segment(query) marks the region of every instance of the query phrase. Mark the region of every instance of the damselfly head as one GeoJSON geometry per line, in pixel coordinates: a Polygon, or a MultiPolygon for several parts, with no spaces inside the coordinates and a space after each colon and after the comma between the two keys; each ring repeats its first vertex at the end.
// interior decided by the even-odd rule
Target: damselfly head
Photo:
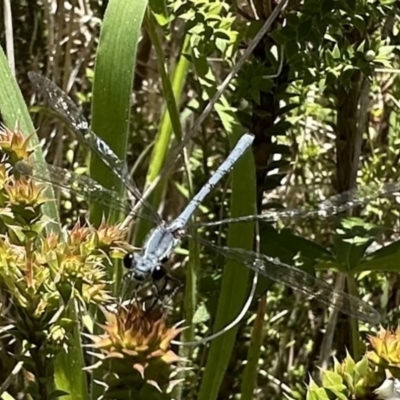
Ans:
{"type": "Polygon", "coordinates": [[[131,278],[137,281],[144,281],[150,275],[153,281],[158,281],[165,277],[167,273],[166,268],[162,264],[168,260],[166,259],[161,261],[161,264],[157,264],[154,268],[150,268],[151,263],[146,262],[141,256],[134,253],[127,253],[124,257],[123,261],[124,267],[131,271],[127,275],[131,278]]]}
{"type": "Polygon", "coordinates": [[[127,274],[126,276],[130,279],[132,279],[136,281],[144,281],[147,276],[147,274],[143,273],[140,271],[136,270],[137,261],[136,257],[134,253],[128,253],[124,256],[123,261],[124,267],[129,270],[130,270],[127,274]]]}

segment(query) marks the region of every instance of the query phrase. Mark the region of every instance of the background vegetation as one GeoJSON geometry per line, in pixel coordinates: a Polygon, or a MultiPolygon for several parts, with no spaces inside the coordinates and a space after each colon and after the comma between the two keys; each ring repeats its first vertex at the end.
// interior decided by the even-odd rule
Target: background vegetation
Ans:
{"type": "MultiPolygon", "coordinates": [[[[399,180],[399,8],[394,0],[313,0],[289,1],[220,97],[211,114],[201,123],[186,147],[185,156],[178,159],[171,149],[190,131],[214,94],[279,3],[266,1],[223,2],[218,0],[162,1],[131,1],[124,3],[88,0],[77,2],[21,1],[11,3],[11,12],[1,22],[2,47],[15,62],[15,75],[23,96],[35,117],[35,124],[46,161],[79,173],[86,172],[105,186],[124,193],[122,186],[80,142],[51,110],[38,104],[26,72],[35,69],[50,77],[79,103],[95,130],[128,164],[140,188],[148,187],[158,176],[163,166],[175,161],[148,199],[167,220],[174,218],[225,157],[242,132],[249,131],[256,135],[252,152],[206,200],[196,218],[202,222],[232,215],[259,213],[272,208],[316,206],[323,198],[360,186],[379,187],[380,183],[399,180]]],[[[177,371],[182,382],[173,389],[175,398],[224,399],[305,399],[310,375],[319,383],[318,367],[330,366],[332,353],[341,361],[348,351],[357,362],[365,351],[366,333],[375,333],[379,327],[354,322],[287,288],[262,279],[258,286],[258,298],[237,328],[208,345],[174,349],[187,360],[177,371]]],[[[372,199],[344,222],[337,217],[285,218],[276,224],[259,224],[261,251],[305,270],[369,302],[381,313],[383,326],[396,327],[398,319],[398,210],[393,198],[372,199]]],[[[184,283],[184,287],[174,298],[169,317],[171,322],[190,321],[190,328],[182,333],[181,340],[198,339],[226,325],[241,308],[250,287],[249,272],[237,265],[226,264],[212,252],[189,241],[170,262],[171,274],[184,283]]],[[[246,248],[253,247],[253,223],[230,228],[190,230],[215,242],[246,248]]],[[[87,201],[66,192],[56,193],[62,224],[72,226],[87,215],[87,201]]],[[[22,117],[5,88],[12,79],[4,64],[1,71],[0,102],[4,123],[11,129],[22,117]]],[[[139,246],[152,226],[145,221],[135,221],[130,226],[130,237],[139,246]]],[[[107,273],[114,283],[112,290],[118,293],[123,271],[118,264],[107,273]]],[[[91,203],[90,221],[97,226],[106,208],[91,203]]],[[[3,381],[11,372],[14,360],[3,357],[3,381]]],[[[109,214],[109,222],[121,221],[120,213],[109,214]]],[[[24,133],[32,133],[22,116],[24,133]]],[[[87,397],[86,388],[73,398],[87,397]]],[[[315,391],[309,398],[327,398],[315,391]]],[[[89,390],[93,399],[99,393],[89,390]]]]}

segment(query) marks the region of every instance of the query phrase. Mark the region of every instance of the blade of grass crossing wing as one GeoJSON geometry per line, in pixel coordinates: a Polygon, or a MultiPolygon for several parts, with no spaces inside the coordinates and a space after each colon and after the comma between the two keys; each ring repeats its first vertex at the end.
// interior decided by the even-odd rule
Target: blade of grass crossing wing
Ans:
{"type": "MultiPolygon", "coordinates": [[[[152,156],[147,177],[147,183],[151,183],[157,177],[161,170],[168,151],[173,132],[175,132],[176,139],[180,141],[183,136],[177,104],[179,103],[185,83],[190,64],[185,54],[189,53],[190,45],[190,37],[186,35],[181,54],[175,69],[172,75],[172,84],[171,84],[164,66],[165,66],[163,49],[159,40],[157,33],[156,25],[153,17],[149,17],[147,20],[148,31],[157,54],[158,66],[160,72],[166,104],[166,108],[163,113],[152,156]]],[[[190,256],[186,271],[185,294],[185,303],[184,318],[188,321],[192,320],[196,308],[197,284],[197,275],[199,259],[199,249],[197,244],[189,240],[190,256]]],[[[161,200],[162,194],[168,181],[167,177],[164,177],[158,185],[150,197],[150,202],[157,208],[161,200]]],[[[139,222],[136,232],[136,241],[140,244],[148,232],[150,227],[148,223],[143,220],[139,222]]],[[[189,166],[185,162],[185,166],[189,189],[189,198],[193,193],[189,166]]],[[[193,329],[184,330],[183,337],[185,341],[192,341],[194,332],[193,329]]],[[[192,350],[190,347],[183,349],[181,356],[189,358],[192,350]]]]}
{"type": "MultiPolygon", "coordinates": [[[[237,315],[243,304],[247,295],[249,270],[241,265],[231,261],[227,261],[224,267],[221,289],[216,317],[213,331],[216,332],[221,329],[237,315]]],[[[232,353],[237,331],[236,327],[214,340],[211,344],[198,397],[199,400],[213,400],[217,398],[218,392],[232,353]]],[[[248,215],[254,213],[255,197],[255,177],[254,164],[251,153],[247,153],[238,162],[232,172],[232,194],[230,207],[232,216],[248,215]]],[[[254,223],[233,224],[229,227],[227,246],[232,247],[237,247],[250,250],[253,244],[254,223]]],[[[218,103],[216,109],[225,129],[228,133],[231,147],[236,143],[243,131],[234,114],[226,101],[222,98],[223,105],[218,103]]]]}
{"type": "MultiPolygon", "coordinates": [[[[147,1],[137,1],[133,0],[123,1],[114,0],[109,2],[105,15],[102,27],[96,59],[93,89],[92,112],[92,128],[114,151],[122,160],[126,159],[128,138],[130,122],[131,97],[137,50],[143,18],[147,5],[147,1]]],[[[93,178],[107,188],[111,188],[119,193],[122,200],[124,195],[124,189],[121,183],[95,154],[91,159],[90,173],[93,178]]],[[[122,218],[118,213],[112,213],[103,206],[96,204],[92,204],[90,218],[93,223],[99,224],[104,214],[108,216],[108,223],[114,223],[122,218]]],[[[114,289],[117,293],[121,280],[122,268],[114,268],[113,280],[115,284],[114,289]]]]}
{"type": "MultiPolygon", "coordinates": [[[[165,105],[156,137],[154,147],[152,153],[146,180],[147,185],[154,181],[160,173],[168,152],[173,132],[175,132],[176,139],[180,141],[182,137],[182,131],[178,107],[186,79],[189,67],[189,61],[183,55],[188,48],[189,42],[187,38],[185,40],[182,53],[174,70],[170,79],[165,68],[165,60],[164,51],[158,35],[159,30],[154,18],[149,12],[146,18],[146,27],[156,52],[158,69],[160,74],[164,97],[165,105]]],[[[152,194],[149,197],[149,202],[157,209],[160,204],[166,181],[168,183],[168,177],[164,177],[152,194]]],[[[141,244],[152,226],[146,221],[142,220],[138,222],[135,232],[135,241],[137,245],[141,244]]]]}
{"type": "MultiPolygon", "coordinates": [[[[135,0],[111,0],[108,4],[104,18],[96,58],[93,89],[92,112],[92,128],[113,150],[122,160],[126,159],[130,120],[131,98],[136,60],[137,50],[143,19],[147,5],[147,1],[135,0]]],[[[92,156],[90,167],[90,176],[106,187],[118,191],[122,200],[125,193],[122,184],[105,166],[97,156],[92,156]]],[[[98,204],[93,204],[90,216],[92,222],[98,224],[106,213],[110,224],[118,221],[120,217],[119,213],[113,213],[98,204]]],[[[123,272],[121,265],[115,265],[112,272],[113,290],[115,294],[119,293],[123,272]]],[[[91,394],[91,399],[98,399],[103,393],[101,386],[94,383],[98,377],[101,381],[101,372],[96,370],[92,377],[91,394]]]]}

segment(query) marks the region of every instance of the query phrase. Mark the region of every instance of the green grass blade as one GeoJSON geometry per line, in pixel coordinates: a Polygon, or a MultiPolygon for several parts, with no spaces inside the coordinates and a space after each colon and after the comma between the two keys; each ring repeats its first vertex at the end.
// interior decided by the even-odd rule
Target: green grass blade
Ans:
{"type": "MultiPolygon", "coordinates": [[[[155,145],[152,153],[146,183],[149,184],[154,181],[159,174],[166,158],[173,131],[179,141],[182,137],[182,131],[178,108],[190,64],[187,58],[182,55],[188,51],[189,43],[188,37],[185,40],[183,50],[172,76],[172,83],[165,68],[165,59],[162,45],[157,33],[157,26],[152,16],[147,17],[147,28],[153,45],[156,51],[158,64],[158,69],[160,74],[165,101],[166,106],[163,113],[155,141],[155,145]]],[[[148,221],[140,220],[135,233],[135,242],[141,245],[151,226],[148,221]]],[[[149,198],[149,201],[156,209],[160,203],[165,183],[169,180],[165,176],[149,198]]]]}
{"type": "Polygon", "coordinates": [[[178,105],[186,79],[189,63],[187,57],[181,56],[188,51],[189,43],[188,37],[186,37],[182,53],[172,77],[172,84],[165,68],[166,64],[162,44],[158,35],[158,27],[152,14],[149,11],[147,19],[147,29],[153,45],[156,51],[157,57],[158,69],[160,73],[165,102],[167,108],[163,114],[160,125],[161,129],[156,138],[156,143],[149,168],[148,179],[150,183],[157,177],[163,165],[164,161],[171,137],[172,130],[175,133],[177,140],[181,140],[183,135],[179,114],[178,105]],[[164,150],[163,152],[157,151],[157,148],[164,150]],[[161,159],[156,156],[164,156],[161,159]]]}
{"type": "MultiPolygon", "coordinates": [[[[248,281],[250,270],[232,261],[227,261],[224,267],[223,277],[216,318],[214,326],[214,332],[220,330],[236,317],[243,305],[248,292],[248,281]]],[[[211,343],[210,349],[198,397],[199,400],[213,400],[217,398],[218,392],[230,358],[232,353],[237,331],[237,326],[211,343]]],[[[254,213],[256,203],[254,162],[251,154],[247,153],[238,162],[232,172],[232,181],[231,216],[245,215],[254,213]]],[[[253,223],[233,224],[229,227],[227,246],[232,247],[237,247],[245,249],[252,249],[254,233],[253,223]]],[[[220,118],[229,136],[231,147],[235,144],[242,133],[243,129],[235,118],[229,107],[217,105],[216,108],[220,118]]]]}
{"type": "MultiPolygon", "coordinates": [[[[77,326],[74,330],[74,337],[71,339],[72,343],[67,353],[63,351],[56,356],[55,363],[55,376],[56,388],[69,393],[69,395],[61,397],[66,400],[84,400],[89,399],[86,380],[86,375],[83,370],[84,364],[82,348],[80,338],[80,333],[77,326]]],[[[70,313],[69,317],[73,320],[77,320],[76,313],[70,309],[70,313]]]]}
{"type": "MultiPolygon", "coordinates": [[[[108,4],[103,22],[95,64],[92,106],[92,130],[105,141],[122,160],[126,159],[131,112],[131,98],[138,45],[143,20],[147,4],[147,0],[129,0],[125,1],[111,0],[108,4]]],[[[122,200],[125,193],[122,184],[97,156],[91,157],[90,173],[93,178],[107,188],[111,188],[120,194],[122,200]]],[[[112,224],[120,219],[120,213],[113,213],[98,204],[93,204],[90,216],[92,222],[98,224],[104,215],[108,215],[107,221],[112,224]]],[[[123,273],[121,265],[116,265],[110,277],[114,283],[114,293],[118,293],[123,273]]],[[[92,385],[91,399],[98,399],[102,394],[102,388],[96,384],[92,385]]],[[[95,371],[92,382],[98,378],[95,371]]]]}
{"type": "MultiPolygon", "coordinates": [[[[92,106],[92,128],[114,151],[122,160],[126,159],[127,148],[130,120],[131,98],[138,43],[140,35],[142,22],[147,5],[147,0],[139,1],[131,0],[122,2],[115,0],[109,2],[105,15],[101,32],[95,67],[92,106]]],[[[92,156],[90,170],[91,176],[105,187],[112,188],[118,192],[123,200],[124,189],[121,183],[96,155],[92,156]]],[[[91,211],[91,221],[97,225],[108,210],[98,204],[93,204],[91,211]]],[[[122,269],[117,267],[114,271],[115,292],[117,291],[122,278],[122,269]]],[[[121,216],[117,213],[112,213],[107,220],[111,223],[117,221],[121,216]]]]}
{"type": "MultiPolygon", "coordinates": [[[[128,137],[130,121],[131,97],[138,44],[143,18],[147,5],[147,1],[128,0],[124,1],[113,0],[108,3],[102,27],[96,59],[94,75],[92,107],[92,130],[107,143],[121,159],[126,159],[128,137]]],[[[92,155],[90,172],[91,176],[105,187],[114,189],[122,195],[123,189],[121,183],[96,155],[92,155]]],[[[91,210],[91,221],[98,224],[106,210],[96,203],[91,210]]],[[[114,216],[114,221],[119,216],[114,216]]]]}
{"type": "MultiPolygon", "coordinates": [[[[358,321],[354,318],[349,318],[350,332],[350,351],[354,360],[359,361],[362,357],[362,349],[363,345],[360,341],[360,335],[358,321]]],[[[349,294],[354,295],[352,296],[358,297],[357,287],[354,275],[353,276],[350,272],[347,276],[347,283],[349,294]]]]}
{"type": "MultiPolygon", "coordinates": [[[[192,321],[196,310],[197,300],[197,288],[198,272],[200,268],[200,248],[198,242],[191,239],[189,242],[189,260],[186,267],[186,275],[184,301],[184,319],[187,321],[192,321]]],[[[182,340],[186,342],[194,340],[195,325],[191,324],[182,334],[182,340]]],[[[195,347],[189,346],[187,347],[183,347],[180,353],[182,357],[190,358],[190,357],[195,347]]],[[[195,236],[195,232],[193,232],[193,236],[195,236]]]]}
{"type": "Polygon", "coordinates": [[[259,366],[259,361],[262,343],[264,338],[264,319],[266,311],[266,296],[263,296],[259,302],[257,314],[256,318],[254,322],[251,337],[251,341],[248,353],[247,362],[244,370],[241,388],[241,396],[240,400],[252,400],[254,397],[254,391],[256,387],[256,382],[259,366]]]}

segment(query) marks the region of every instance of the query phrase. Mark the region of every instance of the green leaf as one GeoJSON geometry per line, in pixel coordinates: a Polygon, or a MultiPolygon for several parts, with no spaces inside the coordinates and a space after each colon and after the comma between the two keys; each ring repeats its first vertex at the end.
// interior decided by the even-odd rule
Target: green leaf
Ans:
{"type": "Polygon", "coordinates": [[[340,59],[341,57],[341,52],[337,43],[334,46],[333,50],[332,51],[332,55],[334,59],[340,59]]]}
{"type": "Polygon", "coordinates": [[[365,19],[363,15],[356,14],[352,20],[353,23],[357,30],[362,34],[364,34],[365,28],[365,19]]]}
{"type": "Polygon", "coordinates": [[[369,48],[369,44],[368,44],[367,40],[363,40],[358,46],[356,49],[357,52],[365,53],[369,48]]]}
{"type": "Polygon", "coordinates": [[[266,302],[261,300],[259,304],[256,317],[252,328],[250,346],[248,351],[247,362],[243,374],[241,389],[241,400],[249,400],[254,399],[255,383],[259,368],[259,362],[265,331],[264,317],[266,312],[266,302]]]}
{"type": "Polygon", "coordinates": [[[279,45],[285,45],[285,44],[288,40],[288,38],[284,35],[282,33],[282,28],[279,28],[269,33],[269,36],[279,45]]]}
{"type": "Polygon", "coordinates": [[[351,65],[346,65],[343,69],[341,76],[341,82],[344,84],[349,83],[351,80],[354,74],[357,70],[357,68],[356,68],[351,65]]]}
{"type": "Polygon", "coordinates": [[[170,18],[168,14],[167,5],[165,0],[149,0],[149,5],[152,11],[157,22],[161,27],[166,26],[170,22],[170,18]]]}
{"type": "Polygon", "coordinates": [[[322,0],[320,3],[321,10],[320,8],[320,10],[321,18],[323,18],[328,14],[330,14],[334,7],[334,2],[331,0],[322,0]]]}
{"type": "Polygon", "coordinates": [[[282,36],[288,39],[286,40],[288,41],[292,41],[296,39],[296,31],[293,27],[292,25],[285,25],[280,31],[282,36]]]}
{"type": "MultiPolygon", "coordinates": [[[[126,160],[131,104],[131,97],[136,59],[137,47],[141,32],[141,27],[147,4],[146,0],[129,0],[122,2],[115,0],[108,3],[101,31],[96,58],[93,86],[92,113],[92,130],[105,141],[122,160],[126,160]]],[[[102,185],[115,191],[123,197],[124,189],[122,182],[109,170],[97,156],[93,156],[91,160],[90,171],[91,176],[102,185]]],[[[107,212],[104,206],[95,203],[91,210],[91,221],[98,224],[107,212]]],[[[110,221],[117,221],[120,217],[119,213],[111,216],[110,221]]],[[[120,270],[114,278],[118,283],[120,280],[120,270]]]]}
{"type": "MultiPolygon", "coordinates": [[[[219,297],[218,308],[213,331],[219,330],[235,317],[242,307],[247,294],[249,270],[228,259],[224,267],[221,290],[219,297]],[[234,290],[235,296],[231,297],[234,290]]],[[[197,396],[197,400],[213,400],[217,398],[218,392],[234,347],[238,325],[222,336],[212,341],[199,392],[197,396]]],[[[233,170],[231,183],[232,191],[230,210],[232,216],[247,215],[254,213],[255,196],[254,163],[251,153],[246,153],[235,166],[233,170]]],[[[244,130],[240,124],[235,113],[227,101],[223,98],[216,106],[216,110],[225,130],[228,132],[231,146],[235,143],[244,130]]],[[[228,247],[239,247],[245,249],[252,249],[254,228],[252,223],[243,225],[233,224],[229,227],[227,243],[228,247]]],[[[213,92],[209,91],[209,95],[213,92]]]]}
{"type": "Polygon", "coordinates": [[[254,87],[250,87],[248,92],[249,92],[251,98],[256,104],[260,104],[260,92],[258,88],[254,87]]]}
{"type": "Polygon", "coordinates": [[[300,50],[299,46],[300,46],[298,42],[295,40],[291,40],[286,43],[285,52],[286,55],[289,62],[293,63],[294,61],[298,56],[298,51],[300,50]]]}
{"type": "Polygon", "coordinates": [[[269,136],[286,136],[288,131],[292,126],[290,122],[287,121],[282,119],[277,123],[272,126],[272,127],[267,129],[266,132],[269,136]]]}
{"type": "MultiPolygon", "coordinates": [[[[120,159],[125,160],[126,156],[130,125],[131,105],[131,99],[138,44],[141,34],[142,23],[147,4],[147,0],[110,0],[104,16],[96,57],[93,86],[92,113],[92,130],[110,146],[120,159]]],[[[107,168],[97,156],[92,156],[90,166],[90,173],[93,178],[107,188],[111,188],[123,198],[125,193],[125,189],[122,182],[107,168]]],[[[105,207],[95,203],[91,209],[90,218],[96,225],[100,222],[104,214],[108,215],[109,223],[115,222],[121,218],[120,213],[110,212],[105,207]]],[[[115,266],[108,274],[114,283],[113,291],[117,294],[122,277],[122,268],[117,262],[115,266]]],[[[93,385],[91,395],[93,399],[97,399],[102,393],[101,386],[93,385]]],[[[79,377],[86,378],[80,373],[73,372],[75,381],[79,377]]],[[[96,380],[96,374],[92,379],[96,380]]]]}
{"type": "Polygon", "coordinates": [[[348,352],[347,350],[346,353],[346,358],[343,360],[342,365],[344,368],[344,372],[348,373],[348,374],[353,376],[355,371],[356,365],[355,361],[354,360],[348,352]]]}
{"type": "Polygon", "coordinates": [[[367,374],[369,370],[369,362],[367,357],[365,355],[361,360],[356,363],[355,369],[359,377],[365,377],[367,374]]]}
{"type": "Polygon", "coordinates": [[[379,56],[385,56],[392,55],[394,50],[396,47],[397,46],[393,46],[387,45],[389,46],[383,46],[379,47],[378,57],[379,56]]]}
{"type": "MultiPolygon", "coordinates": [[[[150,16],[146,20],[146,26],[155,49],[157,57],[157,63],[165,99],[165,102],[158,129],[146,179],[147,185],[151,184],[157,177],[160,173],[166,159],[172,138],[172,134],[174,133],[178,141],[182,140],[182,131],[178,106],[181,98],[190,64],[188,57],[186,56],[190,51],[190,35],[186,36],[183,44],[182,53],[179,58],[174,71],[167,71],[164,50],[158,34],[157,26],[150,16]]],[[[153,224],[149,221],[143,219],[138,222],[135,231],[135,240],[140,246],[153,224]]],[[[148,200],[156,210],[159,207],[166,182],[169,178],[165,178],[159,184],[148,200]]],[[[194,48],[193,53],[198,54],[198,49],[194,48]]],[[[200,54],[199,57],[204,58],[200,54]]]]}
{"type": "Polygon", "coordinates": [[[328,370],[324,370],[323,372],[322,370],[322,384],[324,388],[329,388],[337,386],[344,386],[342,377],[337,373],[333,371],[328,370]]]}
{"type": "Polygon", "coordinates": [[[360,263],[364,255],[366,250],[375,239],[376,236],[384,230],[384,229],[373,224],[365,223],[361,218],[346,218],[341,221],[341,227],[337,229],[334,238],[334,251],[337,260],[340,266],[341,271],[346,272],[354,270],[360,263]]]}
{"type": "Polygon", "coordinates": [[[334,372],[339,373],[341,370],[341,365],[337,358],[334,356],[333,355],[334,368],[334,372]]]}
{"type": "Polygon", "coordinates": [[[400,241],[396,241],[380,249],[373,253],[368,255],[368,257],[354,269],[354,272],[357,273],[364,271],[387,271],[400,272],[400,241]]]}
{"type": "Polygon", "coordinates": [[[353,374],[346,372],[342,372],[342,375],[350,392],[354,392],[355,388],[354,374],[353,374]]]}
{"type": "Polygon", "coordinates": [[[307,19],[303,21],[302,21],[297,28],[297,38],[299,41],[303,41],[307,38],[310,33],[312,29],[312,21],[307,19]]]}
{"type": "Polygon", "coordinates": [[[52,392],[48,398],[49,398],[49,400],[53,399],[57,399],[61,397],[68,396],[69,393],[61,390],[56,390],[52,392]]]}
{"type": "Polygon", "coordinates": [[[341,400],[347,400],[347,396],[345,394],[346,390],[346,386],[343,384],[343,380],[341,376],[335,372],[328,370],[324,370],[322,373],[322,386],[327,390],[335,394],[336,397],[341,400]]]}
{"type": "Polygon", "coordinates": [[[193,316],[192,322],[193,324],[197,324],[206,322],[210,320],[210,314],[207,308],[204,304],[201,304],[200,307],[197,308],[196,311],[193,316]]]}
{"type": "Polygon", "coordinates": [[[345,10],[351,14],[354,15],[354,14],[356,10],[356,0],[340,0],[340,2],[344,10],[345,10]]]}
{"type": "Polygon", "coordinates": [[[205,77],[207,74],[209,70],[209,65],[207,59],[197,48],[193,48],[193,53],[192,51],[193,57],[193,63],[195,67],[196,71],[199,75],[201,77],[205,77]]]}
{"type": "Polygon", "coordinates": [[[306,399],[309,400],[330,400],[328,395],[325,389],[321,387],[319,387],[310,377],[310,382],[307,388],[307,395],[306,399]]]}
{"type": "Polygon", "coordinates": [[[335,394],[337,400],[347,400],[349,399],[346,388],[339,390],[334,389],[330,389],[328,390],[335,394]]]}
{"type": "Polygon", "coordinates": [[[333,69],[335,66],[336,65],[335,60],[333,54],[330,50],[327,50],[325,54],[325,60],[328,66],[333,69]]]}
{"type": "Polygon", "coordinates": [[[289,104],[279,109],[277,115],[282,116],[286,114],[289,114],[291,111],[297,109],[295,108],[300,108],[301,104],[299,103],[291,103],[293,104],[289,104]]]}
{"type": "Polygon", "coordinates": [[[260,234],[261,252],[271,257],[276,257],[289,264],[293,264],[293,260],[296,260],[297,266],[306,271],[312,274],[314,273],[314,266],[321,260],[331,260],[332,257],[328,250],[312,241],[292,233],[289,229],[285,229],[278,231],[269,224],[260,222],[260,234]]]}

